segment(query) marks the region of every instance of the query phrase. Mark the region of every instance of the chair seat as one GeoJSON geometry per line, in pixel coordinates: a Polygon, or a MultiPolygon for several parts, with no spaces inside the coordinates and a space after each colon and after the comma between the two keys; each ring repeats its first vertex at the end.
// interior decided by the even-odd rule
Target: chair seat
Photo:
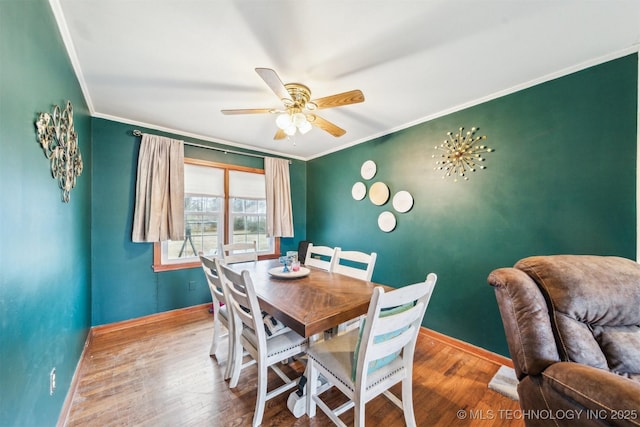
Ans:
{"type": "MultiPolygon", "coordinates": [[[[269,359],[285,353],[289,353],[293,349],[306,345],[307,339],[301,336],[289,328],[279,330],[276,335],[266,338],[267,347],[266,358],[269,359]]],[[[242,331],[243,336],[253,344],[257,349],[258,340],[253,329],[246,327],[242,331]]]]}
{"type": "MultiPolygon", "coordinates": [[[[359,330],[356,329],[329,340],[325,340],[311,346],[307,352],[308,357],[313,359],[316,363],[331,373],[344,385],[352,391],[355,391],[354,387],[354,383],[351,378],[355,348],[359,335],[359,330]]],[[[392,377],[396,377],[397,383],[404,378],[405,372],[401,357],[397,357],[388,364],[370,373],[367,378],[366,390],[369,390],[383,380],[386,382],[393,382],[392,377]]]]}

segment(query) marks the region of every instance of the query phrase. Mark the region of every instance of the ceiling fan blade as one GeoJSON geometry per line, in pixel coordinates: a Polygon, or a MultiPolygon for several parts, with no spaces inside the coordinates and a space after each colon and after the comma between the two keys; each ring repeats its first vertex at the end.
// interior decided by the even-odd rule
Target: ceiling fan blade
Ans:
{"type": "Polygon", "coordinates": [[[222,113],[226,115],[248,114],[249,114],[271,113],[275,111],[272,109],[261,108],[263,109],[227,109],[221,110],[222,113]]]}
{"type": "Polygon", "coordinates": [[[286,139],[286,135],[283,129],[278,129],[274,137],[274,140],[286,139]]]}
{"type": "Polygon", "coordinates": [[[337,107],[351,104],[363,102],[365,100],[363,94],[359,89],[350,91],[325,97],[314,100],[311,101],[317,105],[317,109],[337,107]]]}
{"type": "Polygon", "coordinates": [[[313,114],[309,114],[307,117],[308,121],[313,125],[329,133],[335,137],[339,137],[345,134],[346,132],[345,130],[330,122],[324,119],[319,116],[313,114]]]}
{"type": "Polygon", "coordinates": [[[293,102],[291,96],[285,87],[283,83],[277,74],[273,69],[265,68],[255,68],[255,70],[259,75],[277,96],[281,100],[288,100],[293,102]]]}

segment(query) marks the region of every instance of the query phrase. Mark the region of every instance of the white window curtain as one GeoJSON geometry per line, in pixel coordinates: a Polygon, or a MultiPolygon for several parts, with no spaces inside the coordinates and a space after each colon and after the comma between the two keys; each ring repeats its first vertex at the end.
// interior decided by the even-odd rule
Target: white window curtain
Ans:
{"type": "Polygon", "coordinates": [[[158,242],[168,240],[184,240],[184,142],[156,135],[143,134],[139,153],[137,174],[136,193],[132,238],[132,242],[158,242]]]}
{"type": "Polygon", "coordinates": [[[285,159],[280,159],[265,157],[265,164],[266,205],[267,211],[266,217],[267,225],[267,236],[272,237],[294,237],[291,201],[289,166],[289,161],[285,159]]]}

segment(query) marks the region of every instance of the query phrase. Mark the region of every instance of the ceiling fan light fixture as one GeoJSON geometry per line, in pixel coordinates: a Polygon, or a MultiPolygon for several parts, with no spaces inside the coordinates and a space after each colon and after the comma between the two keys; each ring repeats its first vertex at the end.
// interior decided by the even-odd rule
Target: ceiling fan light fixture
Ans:
{"type": "MultiPolygon", "coordinates": [[[[291,117],[290,114],[286,113],[281,113],[276,119],[276,124],[280,129],[285,130],[293,125],[293,122],[291,117]]],[[[295,130],[295,124],[294,126],[294,132],[295,130]]]]}
{"type": "Polygon", "coordinates": [[[294,114],[293,113],[292,120],[293,118],[293,123],[298,127],[307,122],[305,115],[299,112],[294,114]]]}
{"type": "Polygon", "coordinates": [[[283,129],[286,135],[291,136],[293,136],[296,132],[296,126],[293,124],[291,124],[291,125],[284,129],[283,129]]]}
{"type": "Polygon", "coordinates": [[[312,129],[312,126],[310,122],[306,120],[306,117],[303,123],[301,123],[298,127],[299,132],[304,135],[312,129]]]}
{"type": "Polygon", "coordinates": [[[276,119],[276,124],[278,128],[284,131],[286,135],[291,136],[295,135],[297,129],[301,134],[305,134],[311,130],[312,126],[303,113],[299,112],[293,113],[287,112],[278,115],[276,119]]]}

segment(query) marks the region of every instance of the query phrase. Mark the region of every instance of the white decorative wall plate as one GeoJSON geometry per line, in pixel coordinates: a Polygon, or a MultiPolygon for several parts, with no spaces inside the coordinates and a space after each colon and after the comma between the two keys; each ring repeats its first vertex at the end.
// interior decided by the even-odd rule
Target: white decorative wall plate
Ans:
{"type": "Polygon", "coordinates": [[[385,232],[390,232],[394,230],[396,226],[396,219],[392,212],[386,211],[380,214],[378,218],[378,225],[381,230],[385,232]]]}
{"type": "Polygon", "coordinates": [[[352,197],[356,200],[362,200],[366,195],[366,186],[361,182],[357,182],[353,185],[352,189],[351,194],[352,192],[352,197]]]}
{"type": "Polygon", "coordinates": [[[395,210],[399,212],[399,213],[403,213],[407,212],[412,208],[413,204],[413,199],[412,195],[408,192],[403,190],[398,192],[394,195],[392,203],[395,210]]]}
{"type": "Polygon", "coordinates": [[[379,206],[384,204],[388,201],[390,193],[388,186],[382,182],[375,182],[371,187],[369,191],[369,197],[372,203],[379,206]]]}
{"type": "Polygon", "coordinates": [[[376,163],[371,160],[367,160],[362,164],[361,169],[361,175],[363,179],[368,180],[374,177],[376,173],[377,170],[376,163]]]}

